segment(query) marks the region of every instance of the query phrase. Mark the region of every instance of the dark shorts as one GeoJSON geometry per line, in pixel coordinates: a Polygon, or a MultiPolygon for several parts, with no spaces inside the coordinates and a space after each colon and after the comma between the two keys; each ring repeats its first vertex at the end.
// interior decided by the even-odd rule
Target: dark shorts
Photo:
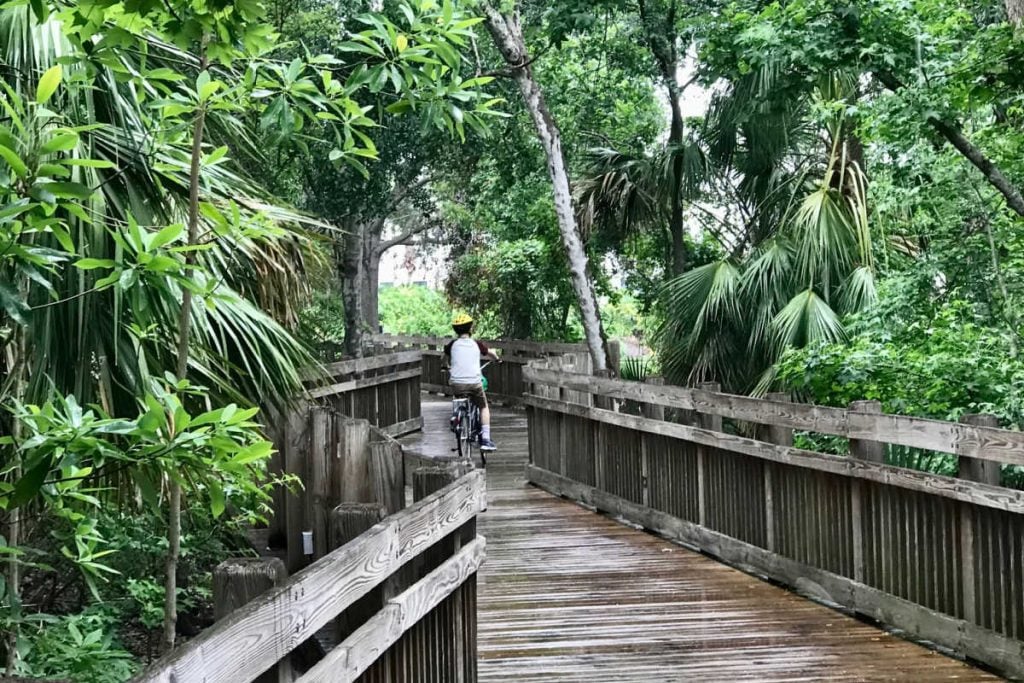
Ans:
{"type": "Polygon", "coordinates": [[[451,384],[452,391],[456,397],[463,398],[469,398],[473,404],[482,410],[487,407],[487,400],[481,383],[474,384],[451,384]]]}

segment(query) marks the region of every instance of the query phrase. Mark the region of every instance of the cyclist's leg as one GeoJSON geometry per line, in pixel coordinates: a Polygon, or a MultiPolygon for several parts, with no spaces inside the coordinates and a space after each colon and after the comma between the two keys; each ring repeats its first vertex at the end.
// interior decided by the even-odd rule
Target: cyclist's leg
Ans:
{"type": "Polygon", "coordinates": [[[480,420],[481,428],[480,441],[482,450],[492,450],[496,447],[491,439],[490,418],[490,412],[487,399],[482,387],[477,385],[469,396],[480,412],[480,420]]]}

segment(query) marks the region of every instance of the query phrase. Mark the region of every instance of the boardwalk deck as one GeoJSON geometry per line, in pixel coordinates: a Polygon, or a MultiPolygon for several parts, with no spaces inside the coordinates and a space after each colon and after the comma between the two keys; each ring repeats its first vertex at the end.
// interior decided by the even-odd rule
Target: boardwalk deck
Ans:
{"type": "MultiPolygon", "coordinates": [[[[527,455],[526,422],[524,414],[496,409],[494,433],[501,450],[488,459],[489,510],[481,518],[480,531],[488,540],[488,556],[480,576],[479,621],[480,681],[536,681],[638,682],[707,680],[829,681],[993,681],[996,677],[762,581],[693,552],[528,486],[522,474],[527,455]]],[[[449,434],[444,430],[448,403],[423,399],[425,430],[406,442],[425,456],[448,456],[449,434]]]]}

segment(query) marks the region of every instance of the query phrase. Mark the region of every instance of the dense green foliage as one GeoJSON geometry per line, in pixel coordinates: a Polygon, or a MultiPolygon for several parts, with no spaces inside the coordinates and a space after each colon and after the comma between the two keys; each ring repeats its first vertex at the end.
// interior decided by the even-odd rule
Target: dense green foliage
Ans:
{"type": "Polygon", "coordinates": [[[169,647],[208,606],[210,569],[240,544],[223,545],[236,521],[260,519],[274,484],[264,468],[273,449],[257,419],[260,409],[279,410],[301,393],[300,371],[314,359],[291,331],[309,287],[305,275],[318,254],[306,232],[326,224],[293,209],[281,192],[258,181],[269,160],[303,154],[308,166],[345,168],[363,178],[380,157],[378,128],[404,114],[445,140],[482,132],[496,102],[482,91],[489,79],[465,77],[462,66],[476,20],[451,2],[398,3],[375,15],[361,3],[336,7],[330,54],[301,50],[281,60],[275,28],[263,2],[209,3],[204,0],[55,2],[0,3],[0,53],[4,58],[0,127],[0,555],[5,564],[0,583],[0,645],[7,673],[122,681],[139,663],[120,648],[146,659],[169,647]],[[141,630],[141,635],[114,632],[127,624],[141,630]]]}

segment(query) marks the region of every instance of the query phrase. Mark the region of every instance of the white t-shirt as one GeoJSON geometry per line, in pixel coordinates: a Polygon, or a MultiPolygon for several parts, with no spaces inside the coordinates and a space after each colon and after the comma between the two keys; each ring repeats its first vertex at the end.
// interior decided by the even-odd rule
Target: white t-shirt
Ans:
{"type": "Polygon", "coordinates": [[[445,354],[449,359],[450,368],[449,379],[450,384],[480,384],[482,375],[481,362],[483,357],[490,353],[485,345],[471,338],[459,338],[449,343],[445,348],[445,354]]]}

